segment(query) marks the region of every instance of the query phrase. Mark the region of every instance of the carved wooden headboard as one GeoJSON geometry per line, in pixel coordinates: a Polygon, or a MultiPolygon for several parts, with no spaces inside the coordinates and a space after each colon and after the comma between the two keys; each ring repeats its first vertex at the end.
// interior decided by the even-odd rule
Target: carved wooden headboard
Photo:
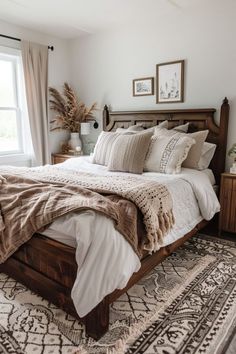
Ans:
{"type": "Polygon", "coordinates": [[[112,131],[119,127],[123,127],[126,128],[137,123],[141,123],[146,128],[157,125],[162,121],[167,120],[169,121],[169,127],[172,128],[177,125],[189,122],[190,123],[189,132],[191,132],[208,129],[209,133],[207,139],[208,142],[215,143],[217,147],[216,151],[211,163],[210,167],[213,171],[218,185],[220,182],[220,174],[225,171],[225,164],[227,141],[228,128],[229,110],[229,106],[227,98],[225,98],[221,106],[220,117],[220,122],[219,126],[215,123],[214,114],[216,110],[212,108],[202,109],[189,109],[167,110],[155,110],[133,111],[109,111],[108,107],[105,105],[103,112],[103,129],[106,131],[112,131]]]}

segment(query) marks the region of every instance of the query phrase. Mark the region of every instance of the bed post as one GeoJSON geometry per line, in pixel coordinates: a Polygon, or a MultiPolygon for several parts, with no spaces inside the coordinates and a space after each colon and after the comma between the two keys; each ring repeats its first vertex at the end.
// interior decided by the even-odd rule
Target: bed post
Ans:
{"type": "Polygon", "coordinates": [[[218,146],[219,150],[219,156],[217,164],[218,164],[216,179],[217,184],[220,184],[220,181],[221,173],[225,172],[225,162],[226,158],[227,140],[228,130],[229,110],[229,106],[228,99],[225,97],[221,106],[220,117],[220,123],[219,138],[219,142],[218,146]]]}
{"type": "Polygon", "coordinates": [[[98,340],[107,332],[109,325],[109,305],[108,296],[106,296],[90,313],[86,315],[85,320],[85,322],[86,334],[96,340],[98,340]]]}
{"type": "Polygon", "coordinates": [[[107,105],[105,105],[103,109],[103,130],[107,131],[105,130],[107,130],[106,127],[108,126],[109,122],[109,110],[107,105]]]}

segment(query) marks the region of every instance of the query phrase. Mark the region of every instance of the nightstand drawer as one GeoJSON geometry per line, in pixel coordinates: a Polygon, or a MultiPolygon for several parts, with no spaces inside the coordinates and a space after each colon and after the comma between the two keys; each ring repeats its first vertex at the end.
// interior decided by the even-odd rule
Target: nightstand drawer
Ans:
{"type": "Polygon", "coordinates": [[[221,204],[220,219],[219,230],[221,231],[222,230],[230,232],[236,233],[236,175],[230,174],[225,174],[222,174],[221,183],[220,204],[221,204]]]}
{"type": "Polygon", "coordinates": [[[56,164],[61,163],[72,157],[76,157],[73,155],[65,154],[61,154],[57,153],[59,154],[52,154],[52,164],[56,164]]]}

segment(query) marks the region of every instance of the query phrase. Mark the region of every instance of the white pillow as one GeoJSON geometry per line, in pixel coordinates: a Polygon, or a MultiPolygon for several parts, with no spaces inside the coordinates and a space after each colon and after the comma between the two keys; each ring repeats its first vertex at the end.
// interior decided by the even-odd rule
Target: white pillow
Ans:
{"type": "Polygon", "coordinates": [[[198,163],[198,169],[200,170],[204,170],[208,168],[213,157],[216,149],[216,144],[208,143],[209,142],[204,142],[201,153],[200,159],[198,163]]]}
{"type": "Polygon", "coordinates": [[[162,136],[152,135],[151,141],[146,158],[144,166],[144,171],[154,172],[158,172],[172,174],[180,173],[181,169],[181,164],[186,158],[191,147],[191,146],[195,144],[195,140],[185,135],[183,136],[179,135],[169,136],[162,136]]]}

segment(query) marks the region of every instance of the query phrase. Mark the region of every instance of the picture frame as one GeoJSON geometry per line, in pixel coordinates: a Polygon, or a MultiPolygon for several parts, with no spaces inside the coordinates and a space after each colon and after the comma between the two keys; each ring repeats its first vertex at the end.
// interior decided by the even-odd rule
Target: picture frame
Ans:
{"type": "Polygon", "coordinates": [[[184,101],[184,60],[175,61],[158,64],[156,66],[156,81],[157,85],[156,92],[156,103],[175,103],[184,101]]]}
{"type": "Polygon", "coordinates": [[[133,96],[143,96],[154,95],[154,77],[146,77],[144,78],[134,79],[133,82],[133,96]]]}

